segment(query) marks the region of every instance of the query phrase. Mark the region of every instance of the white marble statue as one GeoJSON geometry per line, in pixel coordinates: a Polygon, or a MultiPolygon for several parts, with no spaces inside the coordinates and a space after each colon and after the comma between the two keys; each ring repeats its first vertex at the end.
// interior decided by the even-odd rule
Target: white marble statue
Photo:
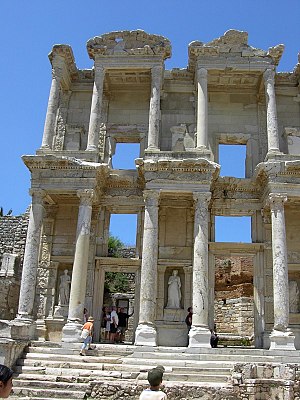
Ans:
{"type": "Polygon", "coordinates": [[[59,305],[68,305],[69,303],[70,293],[70,289],[71,279],[69,275],[68,274],[68,270],[66,269],[65,268],[63,276],[62,274],[60,278],[59,293],[59,305]]]}
{"type": "Polygon", "coordinates": [[[299,313],[299,299],[300,301],[299,294],[299,289],[297,281],[291,280],[293,281],[289,281],[289,312],[292,313],[299,313]]]}
{"type": "Polygon", "coordinates": [[[181,281],[179,276],[178,275],[178,270],[173,270],[172,274],[169,279],[168,282],[168,300],[166,308],[170,308],[177,309],[182,307],[180,307],[181,295],[181,281]]]}

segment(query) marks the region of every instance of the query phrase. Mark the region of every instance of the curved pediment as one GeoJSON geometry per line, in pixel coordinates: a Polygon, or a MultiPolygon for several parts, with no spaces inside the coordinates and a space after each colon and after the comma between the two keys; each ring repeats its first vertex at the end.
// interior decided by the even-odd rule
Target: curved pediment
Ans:
{"type": "Polygon", "coordinates": [[[149,34],[142,30],[136,30],[132,31],[117,31],[104,34],[103,35],[95,37],[87,41],[87,50],[90,58],[94,59],[95,54],[108,55],[108,56],[115,55],[121,56],[136,55],[158,55],[165,59],[171,57],[171,45],[169,40],[162,36],[153,34],[149,34]]]}

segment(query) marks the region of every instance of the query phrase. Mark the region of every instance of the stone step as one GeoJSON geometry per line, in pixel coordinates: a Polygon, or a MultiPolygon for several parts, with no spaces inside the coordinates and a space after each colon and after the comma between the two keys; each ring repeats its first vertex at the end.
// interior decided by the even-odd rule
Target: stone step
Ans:
{"type": "Polygon", "coordinates": [[[58,399],[74,399],[74,400],[86,398],[86,391],[77,391],[57,389],[48,389],[41,387],[42,388],[28,387],[19,387],[14,387],[13,392],[13,396],[18,399],[23,398],[31,399],[32,398],[47,399],[45,398],[58,399]]]}
{"type": "Polygon", "coordinates": [[[15,379],[14,382],[14,390],[15,388],[24,387],[22,388],[28,387],[32,387],[46,389],[60,389],[64,391],[87,391],[89,386],[87,383],[69,382],[60,382],[47,380],[46,381],[42,375],[40,380],[39,378],[38,380],[39,376],[34,380],[26,380],[22,378],[15,379]]]}

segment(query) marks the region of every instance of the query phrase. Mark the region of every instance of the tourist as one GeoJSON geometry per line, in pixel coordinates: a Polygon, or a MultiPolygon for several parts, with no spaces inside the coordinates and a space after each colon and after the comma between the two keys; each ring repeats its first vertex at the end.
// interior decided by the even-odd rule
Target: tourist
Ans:
{"type": "Polygon", "coordinates": [[[110,341],[113,342],[115,341],[116,334],[118,325],[118,316],[115,305],[114,307],[113,305],[112,309],[110,317],[111,317],[110,326],[110,341]]]}
{"type": "Polygon", "coordinates": [[[12,390],[13,385],[12,381],[13,371],[9,368],[7,366],[3,365],[0,364],[0,398],[5,399],[3,398],[8,398],[12,390]]]}
{"type": "Polygon", "coordinates": [[[85,324],[88,320],[88,312],[87,308],[84,308],[83,313],[83,321],[85,324]]]}
{"type": "Polygon", "coordinates": [[[93,333],[93,324],[94,320],[93,317],[89,316],[88,321],[83,325],[82,329],[81,338],[85,339],[84,340],[80,353],[82,356],[86,354],[85,352],[87,349],[91,349],[91,345],[93,333]]]}
{"type": "Polygon", "coordinates": [[[108,342],[110,335],[110,331],[111,315],[111,311],[109,307],[104,307],[103,316],[104,314],[103,319],[105,322],[105,340],[107,340],[108,342]]]}
{"type": "Polygon", "coordinates": [[[128,324],[128,318],[132,316],[134,312],[134,311],[130,314],[124,312],[124,308],[122,307],[121,307],[119,312],[118,313],[118,320],[119,318],[117,332],[119,335],[118,340],[120,343],[124,343],[125,335],[125,331],[127,330],[128,324]]]}
{"type": "Polygon", "coordinates": [[[219,339],[219,338],[216,332],[216,324],[214,324],[214,329],[209,330],[211,331],[210,343],[212,348],[217,348],[218,343],[219,339]]]}
{"type": "Polygon", "coordinates": [[[185,320],[186,326],[187,324],[188,332],[189,332],[191,328],[192,324],[192,318],[193,312],[192,307],[190,307],[187,309],[188,313],[185,320]]]}
{"type": "Polygon", "coordinates": [[[141,394],[139,398],[141,400],[156,400],[167,399],[167,395],[163,392],[160,389],[160,388],[162,381],[164,370],[165,370],[163,366],[158,366],[148,371],[148,376],[147,378],[149,382],[150,387],[144,390],[141,394]]]}

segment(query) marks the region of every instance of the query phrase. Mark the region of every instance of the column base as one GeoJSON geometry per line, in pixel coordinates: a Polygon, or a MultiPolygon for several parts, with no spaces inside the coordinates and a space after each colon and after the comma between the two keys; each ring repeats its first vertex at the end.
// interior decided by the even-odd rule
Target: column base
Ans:
{"type": "Polygon", "coordinates": [[[272,160],[277,159],[275,158],[279,158],[285,153],[283,153],[277,149],[269,149],[266,155],[265,160],[265,161],[272,160]]]}
{"type": "Polygon", "coordinates": [[[81,336],[82,328],[82,324],[81,324],[74,322],[67,322],[67,324],[63,326],[62,333],[62,342],[71,343],[78,343],[82,342],[81,336]]]}
{"type": "Polygon", "coordinates": [[[19,340],[36,340],[36,322],[31,319],[25,319],[17,318],[9,323],[10,329],[10,334],[12,339],[19,340]]]}
{"type": "Polygon", "coordinates": [[[270,339],[270,346],[269,350],[296,350],[294,343],[295,337],[292,332],[288,328],[286,331],[282,331],[274,330],[271,333],[269,337],[270,339]]]}
{"type": "Polygon", "coordinates": [[[189,332],[189,343],[188,347],[191,348],[195,348],[193,347],[200,348],[209,348],[211,347],[210,342],[211,333],[209,329],[207,328],[202,327],[192,326],[189,332]]]}
{"type": "Polygon", "coordinates": [[[157,346],[157,332],[154,326],[153,325],[139,324],[136,330],[135,335],[135,342],[134,344],[138,346],[153,346],[153,347],[157,346]]]}

